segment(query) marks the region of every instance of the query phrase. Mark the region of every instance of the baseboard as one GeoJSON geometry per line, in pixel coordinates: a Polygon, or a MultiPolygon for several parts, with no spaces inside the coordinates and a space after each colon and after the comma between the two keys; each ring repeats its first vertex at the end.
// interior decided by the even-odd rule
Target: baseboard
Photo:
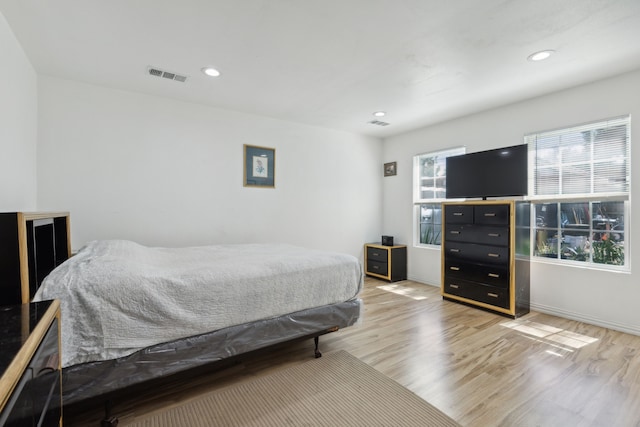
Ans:
{"type": "Polygon", "coordinates": [[[640,328],[636,325],[631,325],[621,324],[591,317],[582,314],[559,309],[555,307],[547,306],[541,304],[531,303],[530,306],[531,310],[568,319],[579,321],[593,325],[602,327],[622,332],[640,336],[640,328]]]}
{"type": "Polygon", "coordinates": [[[407,279],[412,281],[417,282],[421,284],[435,287],[440,288],[440,286],[439,284],[437,285],[429,282],[424,278],[417,277],[413,276],[408,276],[407,279]]]}
{"type": "MultiPolygon", "coordinates": [[[[608,320],[598,319],[570,311],[558,309],[557,307],[553,307],[540,304],[531,303],[531,310],[550,315],[578,321],[605,328],[611,329],[633,335],[637,335],[640,336],[640,326],[636,325],[629,325],[607,321],[608,320]]],[[[439,288],[441,286],[434,285],[419,277],[410,277],[407,279],[429,286],[434,286],[439,288]]]]}
{"type": "MultiPolygon", "coordinates": [[[[636,325],[632,325],[622,324],[583,315],[584,314],[559,309],[555,307],[532,303],[530,305],[531,310],[568,319],[579,321],[589,324],[614,330],[634,335],[640,336],[640,327],[636,325]]],[[[438,285],[434,285],[425,281],[423,278],[413,277],[408,277],[408,279],[428,286],[441,287],[438,285]]]]}

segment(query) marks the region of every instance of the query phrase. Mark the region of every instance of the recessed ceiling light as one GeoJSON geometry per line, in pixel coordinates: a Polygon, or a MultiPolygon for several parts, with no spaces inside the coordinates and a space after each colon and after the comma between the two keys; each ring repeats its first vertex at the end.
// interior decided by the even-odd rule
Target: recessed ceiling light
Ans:
{"type": "Polygon", "coordinates": [[[204,67],[206,68],[202,68],[202,72],[207,75],[212,77],[216,77],[220,76],[220,72],[216,69],[211,67],[204,67]]]}
{"type": "Polygon", "coordinates": [[[386,112],[382,111],[376,111],[378,112],[374,112],[373,115],[377,117],[384,117],[386,114],[386,112]]]}
{"type": "Polygon", "coordinates": [[[556,51],[552,50],[545,50],[537,52],[536,52],[530,55],[526,58],[530,61],[540,61],[548,58],[556,51]]]}

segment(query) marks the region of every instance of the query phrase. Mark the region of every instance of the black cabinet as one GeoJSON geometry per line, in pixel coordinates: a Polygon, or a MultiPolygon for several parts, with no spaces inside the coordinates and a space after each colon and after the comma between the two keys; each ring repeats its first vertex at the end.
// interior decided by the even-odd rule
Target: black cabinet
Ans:
{"type": "Polygon", "coordinates": [[[43,280],[51,270],[69,258],[71,252],[69,234],[69,214],[65,212],[54,213],[50,212],[10,212],[0,214],[0,281],[0,306],[27,303],[31,300],[43,280]]]}
{"type": "Polygon", "coordinates": [[[442,284],[441,291],[444,298],[480,307],[516,317],[529,313],[529,217],[529,203],[519,201],[475,201],[459,203],[443,203],[444,219],[442,237],[442,284]]]}
{"type": "Polygon", "coordinates": [[[0,374],[0,425],[9,427],[44,426],[62,426],[61,374],[59,336],[60,305],[57,300],[2,307],[0,309],[0,374]]]}
{"type": "Polygon", "coordinates": [[[407,279],[407,250],[405,245],[401,245],[387,246],[379,244],[365,244],[365,275],[387,280],[393,282],[407,279]]]}

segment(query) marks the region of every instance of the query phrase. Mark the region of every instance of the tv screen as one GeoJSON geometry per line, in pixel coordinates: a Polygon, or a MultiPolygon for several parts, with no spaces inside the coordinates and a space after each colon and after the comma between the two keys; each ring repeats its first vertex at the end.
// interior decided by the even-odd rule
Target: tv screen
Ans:
{"type": "Polygon", "coordinates": [[[519,196],[527,195],[528,185],[528,149],[526,144],[512,146],[446,158],[446,198],[477,198],[519,196]]]}

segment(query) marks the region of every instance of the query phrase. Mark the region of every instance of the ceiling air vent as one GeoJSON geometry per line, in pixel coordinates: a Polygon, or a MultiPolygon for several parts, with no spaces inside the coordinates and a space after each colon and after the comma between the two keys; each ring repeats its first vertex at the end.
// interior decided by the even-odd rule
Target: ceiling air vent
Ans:
{"type": "Polygon", "coordinates": [[[388,126],[389,124],[389,123],[382,121],[377,120],[373,120],[367,123],[381,126],[388,126]]]}
{"type": "Polygon", "coordinates": [[[148,70],[149,74],[153,76],[160,77],[181,82],[186,82],[187,76],[180,75],[172,72],[167,71],[154,67],[149,67],[148,70]]]}

